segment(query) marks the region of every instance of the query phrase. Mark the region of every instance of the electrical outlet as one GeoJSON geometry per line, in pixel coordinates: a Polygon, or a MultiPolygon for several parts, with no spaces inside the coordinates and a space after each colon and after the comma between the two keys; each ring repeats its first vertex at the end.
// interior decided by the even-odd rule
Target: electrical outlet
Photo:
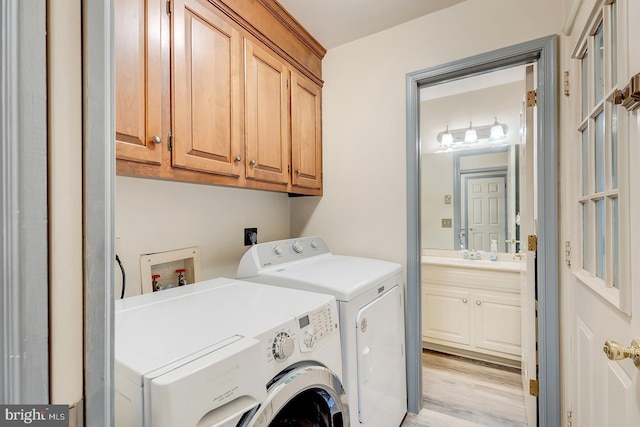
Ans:
{"type": "Polygon", "coordinates": [[[258,232],[257,228],[245,228],[244,231],[244,245],[246,246],[250,246],[257,243],[258,234],[256,233],[258,232]]]}
{"type": "Polygon", "coordinates": [[[452,226],[452,219],[450,218],[442,218],[442,228],[451,228],[452,226]]]}

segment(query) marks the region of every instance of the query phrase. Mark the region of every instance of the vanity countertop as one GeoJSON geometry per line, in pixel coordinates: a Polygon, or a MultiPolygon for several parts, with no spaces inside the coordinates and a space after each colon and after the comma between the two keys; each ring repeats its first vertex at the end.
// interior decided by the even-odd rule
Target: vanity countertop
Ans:
{"type": "Polygon", "coordinates": [[[524,271],[526,268],[526,262],[523,260],[505,260],[491,261],[482,259],[480,260],[471,260],[460,258],[449,257],[441,256],[423,255],[421,259],[422,264],[435,265],[449,266],[461,268],[479,269],[488,270],[514,271],[524,271]]]}

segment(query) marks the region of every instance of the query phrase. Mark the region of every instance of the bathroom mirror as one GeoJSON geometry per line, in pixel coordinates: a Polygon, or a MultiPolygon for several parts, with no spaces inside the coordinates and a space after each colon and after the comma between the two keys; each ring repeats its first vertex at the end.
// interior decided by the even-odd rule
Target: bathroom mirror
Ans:
{"type": "Polygon", "coordinates": [[[509,69],[424,88],[420,92],[420,101],[422,249],[432,249],[489,251],[492,239],[497,241],[498,252],[520,252],[519,222],[520,164],[524,150],[519,150],[523,139],[523,119],[525,87],[525,75],[524,66],[509,69]],[[506,134],[494,138],[491,133],[492,125],[500,125],[506,134]],[[476,130],[477,140],[464,140],[466,131],[470,128],[476,130]],[[450,133],[449,141],[444,135],[450,133]]]}

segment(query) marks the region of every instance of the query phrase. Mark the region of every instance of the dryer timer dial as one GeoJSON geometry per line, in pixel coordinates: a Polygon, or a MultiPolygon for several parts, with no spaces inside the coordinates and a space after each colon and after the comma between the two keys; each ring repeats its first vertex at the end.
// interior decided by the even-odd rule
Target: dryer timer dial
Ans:
{"type": "Polygon", "coordinates": [[[272,351],[273,355],[276,360],[284,360],[293,354],[294,348],[294,342],[288,333],[284,332],[279,332],[275,337],[273,341],[272,347],[272,351]]]}
{"type": "Polygon", "coordinates": [[[295,252],[296,253],[301,254],[304,250],[304,248],[302,244],[298,241],[294,241],[292,245],[292,247],[295,252]]]}

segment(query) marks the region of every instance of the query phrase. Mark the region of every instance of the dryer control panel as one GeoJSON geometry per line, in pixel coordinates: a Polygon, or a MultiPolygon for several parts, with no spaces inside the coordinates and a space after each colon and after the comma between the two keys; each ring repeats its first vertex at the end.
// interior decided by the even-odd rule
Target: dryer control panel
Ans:
{"type": "Polygon", "coordinates": [[[248,249],[248,250],[242,258],[239,265],[237,277],[239,278],[256,276],[264,269],[270,268],[280,265],[325,255],[330,255],[331,253],[325,241],[320,237],[301,237],[299,238],[275,241],[257,244],[248,249]]]}

